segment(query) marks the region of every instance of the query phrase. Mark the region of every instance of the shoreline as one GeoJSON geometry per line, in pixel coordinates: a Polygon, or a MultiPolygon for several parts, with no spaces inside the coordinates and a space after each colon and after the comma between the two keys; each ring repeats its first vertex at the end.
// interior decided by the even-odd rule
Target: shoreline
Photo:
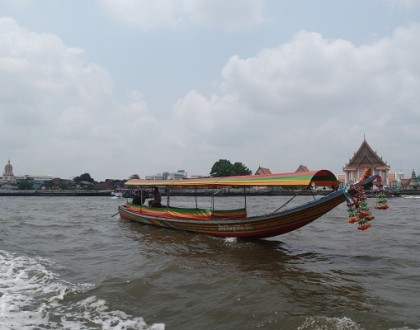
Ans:
{"type": "MultiPolygon", "coordinates": [[[[34,196],[45,197],[70,197],[74,196],[81,197],[113,197],[112,190],[91,190],[87,191],[83,190],[64,190],[60,191],[48,190],[43,191],[39,190],[0,190],[0,197],[14,196],[28,197],[34,196]]],[[[248,196],[275,196],[312,195],[326,195],[331,191],[317,191],[312,192],[308,191],[300,192],[292,190],[287,191],[257,191],[247,191],[245,195],[248,196]]],[[[207,191],[172,191],[170,196],[211,196],[215,194],[207,191]]],[[[414,195],[416,196],[420,196],[420,190],[399,190],[401,191],[388,192],[387,197],[398,197],[414,195]]],[[[227,190],[218,192],[217,196],[243,196],[245,193],[238,191],[232,191],[227,190]]],[[[368,193],[368,197],[375,197],[370,194],[368,193]]],[[[123,198],[131,198],[131,196],[127,196],[123,198]]]]}
{"type": "Polygon", "coordinates": [[[48,190],[44,191],[34,190],[4,190],[0,192],[0,196],[16,196],[29,197],[33,196],[48,197],[64,197],[79,196],[83,197],[94,196],[107,196],[111,197],[111,192],[113,191],[107,190],[91,190],[93,191],[75,190],[58,191],[48,190]]]}

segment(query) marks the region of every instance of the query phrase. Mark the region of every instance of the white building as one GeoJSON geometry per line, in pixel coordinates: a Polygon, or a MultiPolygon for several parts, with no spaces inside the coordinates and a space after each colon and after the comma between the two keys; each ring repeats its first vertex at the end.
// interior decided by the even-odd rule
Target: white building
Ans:
{"type": "Polygon", "coordinates": [[[10,163],[10,160],[8,160],[8,162],[6,165],[4,169],[3,175],[4,176],[0,177],[0,184],[16,184],[16,178],[13,173],[13,167],[10,163]]]}

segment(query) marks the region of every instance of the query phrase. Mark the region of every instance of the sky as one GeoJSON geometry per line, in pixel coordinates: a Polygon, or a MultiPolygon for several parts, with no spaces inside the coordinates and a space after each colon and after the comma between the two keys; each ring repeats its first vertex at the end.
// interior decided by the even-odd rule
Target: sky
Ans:
{"type": "Polygon", "coordinates": [[[209,174],[214,163],[220,159],[242,163],[254,173],[260,165],[274,172],[293,172],[302,164],[312,170],[327,169],[339,175],[365,138],[369,144],[395,172],[403,170],[408,178],[413,170],[420,175],[420,0],[240,0],[71,0],[0,0],[0,166],[10,160],[15,175],[48,175],[69,179],[87,172],[96,180],[125,179],[136,173],[142,177],[163,172],[186,171],[189,176],[209,174]]]}

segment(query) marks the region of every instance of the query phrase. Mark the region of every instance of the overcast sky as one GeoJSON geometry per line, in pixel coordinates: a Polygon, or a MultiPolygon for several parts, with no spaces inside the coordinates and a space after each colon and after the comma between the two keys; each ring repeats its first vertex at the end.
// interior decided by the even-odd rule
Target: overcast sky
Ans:
{"type": "Polygon", "coordinates": [[[259,166],[268,167],[273,172],[294,172],[301,163],[312,170],[326,168],[338,174],[365,139],[391,167],[392,172],[403,170],[409,177],[413,169],[420,173],[420,0],[308,0],[294,1],[272,0],[71,0],[0,0],[0,166],[4,166],[10,158],[15,175],[50,175],[70,179],[87,171],[97,181],[109,178],[124,179],[133,174],[144,176],[169,171],[185,170],[189,175],[208,175],[213,164],[220,159],[241,162],[254,172],[259,166]]]}

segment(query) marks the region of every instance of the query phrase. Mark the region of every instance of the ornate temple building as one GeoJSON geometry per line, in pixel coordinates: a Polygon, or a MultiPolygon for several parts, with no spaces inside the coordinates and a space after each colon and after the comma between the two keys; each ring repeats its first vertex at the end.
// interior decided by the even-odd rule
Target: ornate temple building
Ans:
{"type": "Polygon", "coordinates": [[[13,173],[13,167],[10,163],[10,160],[8,160],[8,162],[5,166],[4,170],[3,175],[4,176],[0,177],[0,184],[14,184],[16,183],[16,179],[13,173]]]}
{"type": "Polygon", "coordinates": [[[255,173],[255,175],[258,175],[271,174],[271,171],[267,168],[266,168],[259,166],[259,167],[255,173]]]}
{"type": "Polygon", "coordinates": [[[387,183],[388,177],[387,175],[391,167],[370,147],[365,138],[364,139],[358,150],[354,153],[353,157],[349,159],[349,162],[344,166],[343,170],[345,174],[345,183],[353,182],[359,179],[363,174],[366,169],[371,169],[372,174],[378,174],[382,179],[385,184],[389,184],[387,183]]]}
{"type": "Polygon", "coordinates": [[[409,179],[409,183],[408,188],[411,189],[417,190],[419,187],[419,183],[415,172],[413,168],[411,178],[409,179]]]}

